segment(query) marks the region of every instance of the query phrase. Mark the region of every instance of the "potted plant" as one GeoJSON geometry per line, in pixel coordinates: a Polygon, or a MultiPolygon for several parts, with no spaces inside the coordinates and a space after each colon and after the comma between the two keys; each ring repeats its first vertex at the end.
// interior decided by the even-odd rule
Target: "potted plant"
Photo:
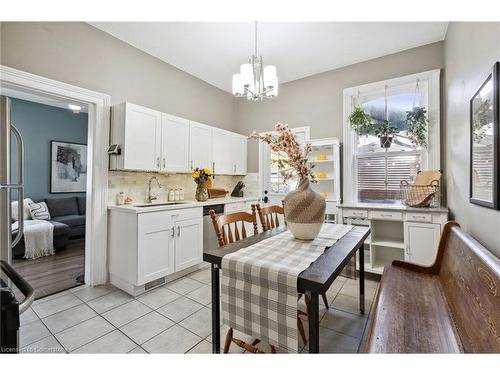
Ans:
{"type": "Polygon", "coordinates": [[[312,150],[309,144],[305,146],[299,144],[294,133],[290,130],[288,126],[277,122],[274,134],[259,135],[254,131],[248,138],[262,141],[270,145],[272,151],[286,153],[287,157],[286,162],[281,165],[286,168],[281,173],[285,181],[290,179],[296,175],[299,179],[299,183],[296,189],[288,193],[283,200],[285,219],[288,228],[295,238],[303,240],[313,240],[319,233],[323,224],[326,207],[326,203],[324,197],[312,190],[310,186],[310,180],[317,181],[312,171],[314,165],[308,162],[308,155],[312,150]]]}
{"type": "Polygon", "coordinates": [[[208,192],[206,184],[212,178],[213,172],[207,168],[203,169],[197,168],[193,171],[192,176],[197,186],[195,194],[195,199],[198,201],[204,201],[208,200],[208,192]]]}
{"type": "Polygon", "coordinates": [[[381,147],[386,148],[390,148],[392,143],[393,137],[393,136],[399,132],[399,129],[395,127],[389,126],[389,124],[388,120],[383,120],[379,125],[379,127],[375,130],[375,134],[379,137],[381,147]]]}
{"type": "Polygon", "coordinates": [[[428,120],[425,107],[415,106],[411,111],[407,111],[406,121],[408,125],[407,133],[409,138],[412,142],[414,144],[421,147],[427,147],[427,140],[426,136],[427,132],[428,120]]]}
{"type": "Polygon", "coordinates": [[[349,115],[348,119],[352,128],[360,135],[365,135],[370,133],[373,129],[373,122],[371,116],[364,111],[364,109],[358,106],[355,106],[353,112],[349,115]]]}

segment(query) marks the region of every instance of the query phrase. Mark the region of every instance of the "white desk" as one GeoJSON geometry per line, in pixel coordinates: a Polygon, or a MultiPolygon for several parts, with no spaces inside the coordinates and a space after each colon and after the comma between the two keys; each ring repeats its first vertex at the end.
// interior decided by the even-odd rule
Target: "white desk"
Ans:
{"type": "Polygon", "coordinates": [[[370,226],[371,234],[365,243],[365,268],[367,272],[381,274],[385,265],[397,259],[424,265],[431,265],[435,258],[442,228],[448,219],[448,210],[444,208],[413,208],[398,204],[388,204],[347,203],[338,205],[340,222],[349,224],[370,226]]]}

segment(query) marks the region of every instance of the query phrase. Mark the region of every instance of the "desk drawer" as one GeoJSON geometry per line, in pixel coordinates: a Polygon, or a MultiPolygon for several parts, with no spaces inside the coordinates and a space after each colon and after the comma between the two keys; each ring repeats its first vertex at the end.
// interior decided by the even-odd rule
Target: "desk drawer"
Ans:
{"type": "Polygon", "coordinates": [[[343,214],[342,212],[343,217],[356,218],[367,218],[368,216],[368,214],[366,210],[352,209],[343,209],[343,214]]]}
{"type": "Polygon", "coordinates": [[[402,213],[400,212],[386,211],[372,211],[370,215],[370,219],[375,220],[389,220],[402,221],[402,213]]]}
{"type": "Polygon", "coordinates": [[[421,222],[432,222],[432,214],[430,213],[423,213],[416,212],[412,213],[406,213],[406,221],[421,222]]]}

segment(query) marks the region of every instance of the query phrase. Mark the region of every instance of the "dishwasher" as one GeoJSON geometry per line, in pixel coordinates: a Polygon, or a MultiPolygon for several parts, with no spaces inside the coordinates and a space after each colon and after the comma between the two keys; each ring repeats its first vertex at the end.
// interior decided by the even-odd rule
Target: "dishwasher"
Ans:
{"type": "Polygon", "coordinates": [[[224,214],[224,204],[216,204],[203,207],[203,250],[211,250],[215,249],[219,247],[217,238],[209,212],[210,210],[214,210],[216,215],[224,214]]]}

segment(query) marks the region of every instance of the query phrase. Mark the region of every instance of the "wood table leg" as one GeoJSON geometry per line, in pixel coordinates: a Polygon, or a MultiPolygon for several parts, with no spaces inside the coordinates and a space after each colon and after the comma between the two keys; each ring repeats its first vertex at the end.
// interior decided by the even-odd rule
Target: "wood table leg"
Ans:
{"type": "Polygon", "coordinates": [[[359,300],[360,306],[360,312],[361,314],[365,314],[365,280],[364,259],[364,245],[362,244],[358,251],[359,257],[359,282],[360,302],[359,300]]]}
{"type": "Polygon", "coordinates": [[[212,353],[216,354],[220,353],[220,295],[219,272],[219,267],[215,264],[211,264],[211,276],[212,298],[212,353]]]}
{"type": "Polygon", "coordinates": [[[318,293],[307,291],[306,295],[308,299],[308,312],[309,334],[309,353],[319,353],[319,297],[318,293]]]}

